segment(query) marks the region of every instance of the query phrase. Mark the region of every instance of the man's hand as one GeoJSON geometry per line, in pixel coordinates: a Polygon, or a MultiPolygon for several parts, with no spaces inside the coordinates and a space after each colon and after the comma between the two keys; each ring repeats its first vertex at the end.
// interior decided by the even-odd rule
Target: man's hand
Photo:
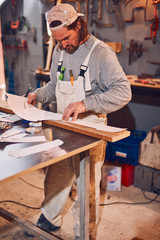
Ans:
{"type": "Polygon", "coordinates": [[[65,111],[64,112],[62,118],[62,120],[67,121],[69,117],[73,114],[73,118],[72,121],[76,121],[78,117],[79,112],[80,113],[82,113],[86,111],[85,105],[83,101],[79,102],[77,102],[69,104],[65,111]]]}
{"type": "Polygon", "coordinates": [[[27,100],[28,104],[31,104],[35,106],[35,105],[37,102],[37,95],[33,93],[31,93],[27,96],[28,100],[28,102],[27,100]]]}

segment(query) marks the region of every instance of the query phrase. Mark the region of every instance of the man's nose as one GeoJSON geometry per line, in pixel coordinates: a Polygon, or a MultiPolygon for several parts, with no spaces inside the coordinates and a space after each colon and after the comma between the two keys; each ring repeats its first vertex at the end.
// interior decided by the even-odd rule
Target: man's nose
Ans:
{"type": "Polygon", "coordinates": [[[61,43],[64,49],[67,45],[69,43],[65,40],[61,41],[61,43]]]}

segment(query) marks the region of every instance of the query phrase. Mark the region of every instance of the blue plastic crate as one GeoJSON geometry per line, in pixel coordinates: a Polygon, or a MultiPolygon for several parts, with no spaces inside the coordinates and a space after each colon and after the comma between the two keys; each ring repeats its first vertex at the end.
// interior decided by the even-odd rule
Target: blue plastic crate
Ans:
{"type": "Polygon", "coordinates": [[[128,137],[119,141],[113,143],[109,142],[107,144],[106,155],[106,159],[113,162],[125,163],[133,165],[137,165],[138,163],[139,150],[139,146],[140,142],[144,140],[146,136],[146,132],[145,131],[129,130],[131,131],[131,135],[128,137]]]}

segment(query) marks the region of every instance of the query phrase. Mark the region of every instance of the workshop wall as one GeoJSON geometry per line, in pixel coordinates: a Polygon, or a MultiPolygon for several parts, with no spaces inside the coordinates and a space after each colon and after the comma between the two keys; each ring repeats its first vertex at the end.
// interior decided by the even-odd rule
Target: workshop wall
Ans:
{"type": "MultiPolygon", "coordinates": [[[[144,73],[154,75],[160,77],[160,64],[152,64],[152,62],[160,62],[160,29],[157,30],[156,35],[156,43],[153,43],[153,39],[145,40],[145,38],[150,38],[150,25],[154,15],[154,5],[152,4],[152,0],[121,0],[118,5],[113,5],[114,0],[94,0],[90,0],[88,10],[88,22],[89,32],[93,34],[103,41],[108,42],[118,42],[122,44],[122,50],[116,54],[124,70],[127,75],[140,75],[144,73]],[[135,43],[134,48],[130,46],[130,41],[132,38],[134,43],[135,43]],[[100,8],[100,3],[103,6],[100,8]],[[135,47],[138,46],[138,51],[135,47]],[[109,5],[107,6],[107,1],[109,5]]],[[[9,64],[8,70],[14,69],[15,93],[19,95],[23,94],[26,90],[29,84],[36,88],[36,80],[33,73],[40,65],[43,69],[45,66],[44,54],[43,29],[42,16],[51,6],[55,5],[55,1],[39,0],[35,1],[29,0],[24,0],[24,15],[27,19],[30,27],[29,31],[23,35],[19,34],[15,35],[21,40],[27,40],[27,50],[11,49],[5,48],[5,61],[8,60],[9,64]]],[[[145,104],[131,103],[122,111],[120,111],[119,123],[117,125],[122,126],[124,123],[126,127],[135,129],[149,131],[154,126],[159,124],[160,118],[160,107],[145,104]]],[[[6,21],[11,20],[11,12],[5,9],[2,14],[2,24],[4,25],[6,21]]],[[[81,12],[85,14],[86,12],[86,1],[81,0],[81,12]]],[[[111,114],[110,123],[116,123],[113,116],[111,114]]],[[[157,6],[157,14],[159,17],[160,6],[160,2],[157,6]]],[[[77,7],[77,1],[68,1],[77,7]]],[[[14,36],[10,37],[14,40],[14,36]]],[[[9,80],[9,75],[7,79],[9,80]]]]}
{"type": "MultiPolygon", "coordinates": [[[[106,42],[122,42],[122,51],[116,54],[124,70],[127,75],[134,75],[149,74],[160,78],[160,28],[156,31],[156,43],[153,43],[153,39],[149,39],[151,35],[150,26],[155,13],[155,8],[151,0],[124,0],[119,2],[118,6],[113,5],[114,0],[110,0],[106,1],[102,1],[102,18],[98,20],[98,12],[95,10],[99,8],[100,1],[93,1],[93,7],[89,8],[89,18],[88,22],[90,31],[102,40],[106,42]],[[138,46],[138,53],[135,48],[131,48],[130,43],[131,38],[138,46]],[[93,13],[92,20],[90,17],[91,9],[93,9],[93,13]],[[113,9],[118,9],[117,14],[112,12],[113,9]],[[110,5],[106,6],[107,1],[110,5]]],[[[160,107],[152,105],[152,97],[150,104],[135,103],[131,102],[123,109],[108,115],[108,123],[111,125],[133,129],[141,130],[149,132],[152,127],[160,124],[160,107]]],[[[160,2],[157,6],[157,16],[159,16],[160,8],[160,2]]],[[[85,12],[85,5],[82,10],[85,12]]]]}
{"type": "Polygon", "coordinates": [[[24,12],[16,10],[21,3],[21,0],[16,1],[16,6],[12,6],[9,0],[7,4],[1,13],[2,22],[3,40],[4,51],[5,65],[6,81],[7,87],[7,91],[15,94],[20,95],[24,94],[27,90],[29,85],[35,89],[37,85],[36,80],[34,74],[35,69],[37,69],[39,65],[41,66],[43,65],[42,38],[42,28],[41,17],[40,13],[41,5],[39,5],[39,1],[24,0],[22,7],[24,12]],[[21,31],[18,29],[11,29],[10,31],[9,22],[18,20],[18,13],[22,17],[22,12],[27,21],[23,24],[27,26],[21,29],[21,31]]]}

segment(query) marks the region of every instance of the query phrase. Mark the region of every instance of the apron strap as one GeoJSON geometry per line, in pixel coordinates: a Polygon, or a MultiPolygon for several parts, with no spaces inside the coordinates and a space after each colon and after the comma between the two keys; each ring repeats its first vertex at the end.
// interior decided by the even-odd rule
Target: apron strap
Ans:
{"type": "Polygon", "coordinates": [[[80,67],[80,72],[79,76],[83,77],[84,79],[84,75],[88,68],[89,67],[82,64],[80,67]]]}
{"type": "Polygon", "coordinates": [[[80,67],[80,72],[79,76],[84,77],[84,75],[88,68],[88,64],[90,57],[91,54],[96,45],[100,43],[100,40],[97,39],[94,43],[89,53],[85,59],[83,63],[80,67]]]}
{"type": "Polygon", "coordinates": [[[61,72],[61,68],[63,64],[63,60],[64,50],[62,50],[60,56],[58,63],[57,72],[61,72]]]}

